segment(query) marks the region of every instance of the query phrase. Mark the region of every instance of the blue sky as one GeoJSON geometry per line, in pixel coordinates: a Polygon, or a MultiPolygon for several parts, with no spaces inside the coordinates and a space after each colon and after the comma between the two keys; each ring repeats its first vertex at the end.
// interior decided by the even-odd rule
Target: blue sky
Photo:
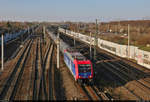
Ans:
{"type": "Polygon", "coordinates": [[[0,0],[0,20],[10,20],[29,21],[69,21],[67,20],[76,21],[93,21],[97,18],[104,21],[111,20],[130,19],[139,19],[143,17],[149,17],[150,19],[150,0],[0,0]]]}

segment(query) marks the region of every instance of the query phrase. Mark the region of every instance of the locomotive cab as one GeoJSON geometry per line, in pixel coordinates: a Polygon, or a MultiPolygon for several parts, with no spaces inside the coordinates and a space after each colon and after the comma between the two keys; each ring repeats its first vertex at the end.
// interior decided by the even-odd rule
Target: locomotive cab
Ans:
{"type": "Polygon", "coordinates": [[[88,60],[86,61],[78,62],[78,82],[83,83],[92,83],[93,79],[93,70],[91,62],[88,60]]]}

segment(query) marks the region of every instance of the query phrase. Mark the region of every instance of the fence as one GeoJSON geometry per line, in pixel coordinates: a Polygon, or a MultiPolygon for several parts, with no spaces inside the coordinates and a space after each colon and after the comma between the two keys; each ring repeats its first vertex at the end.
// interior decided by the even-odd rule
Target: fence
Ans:
{"type": "MultiPolygon", "coordinates": [[[[128,51],[128,47],[127,45],[123,45],[115,43],[109,41],[103,40],[99,38],[98,39],[98,44],[97,46],[102,49],[114,54],[121,57],[128,58],[136,60],[138,64],[148,68],[149,70],[150,68],[150,52],[144,51],[137,48],[139,47],[133,46],[129,46],[129,53],[128,51]]],[[[67,30],[60,28],[59,27],[59,31],[63,33],[76,38],[81,40],[82,41],[86,42],[86,43],[90,44],[90,37],[89,36],[78,33],[77,33],[67,30]]],[[[94,40],[95,40],[93,36],[91,39],[92,39],[92,43],[91,44],[94,45],[94,40]]]]}

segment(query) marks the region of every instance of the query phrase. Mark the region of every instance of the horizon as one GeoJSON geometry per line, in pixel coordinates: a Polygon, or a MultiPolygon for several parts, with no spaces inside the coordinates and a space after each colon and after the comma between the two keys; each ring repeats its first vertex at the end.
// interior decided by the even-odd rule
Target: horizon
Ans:
{"type": "Polygon", "coordinates": [[[149,20],[150,18],[150,13],[149,15],[150,8],[149,3],[150,5],[150,1],[144,0],[125,0],[127,1],[121,0],[112,0],[114,1],[102,0],[76,0],[77,1],[69,0],[61,0],[63,1],[57,0],[54,1],[50,0],[20,0],[12,0],[14,1],[6,0],[1,0],[0,9],[0,21],[7,21],[36,22],[63,22],[67,21],[78,22],[94,22],[96,18],[97,19],[103,22],[115,21],[130,20],[141,20],[145,19],[149,20]]]}
{"type": "MultiPolygon", "coordinates": [[[[35,23],[33,22],[37,23],[35,22],[40,23],[63,23],[70,22],[74,23],[78,22],[85,23],[95,23],[95,21],[93,21],[97,19],[95,19],[92,21],[84,21],[86,22],[82,21],[26,21],[12,20],[0,20],[0,22],[17,22],[26,23],[24,22],[35,23]]],[[[114,22],[118,22],[131,21],[150,21],[150,19],[146,19],[142,18],[143,19],[129,19],[115,20],[105,21],[101,21],[101,23],[105,23],[114,22]]],[[[99,23],[100,23],[100,22],[99,21],[99,23]]]]}

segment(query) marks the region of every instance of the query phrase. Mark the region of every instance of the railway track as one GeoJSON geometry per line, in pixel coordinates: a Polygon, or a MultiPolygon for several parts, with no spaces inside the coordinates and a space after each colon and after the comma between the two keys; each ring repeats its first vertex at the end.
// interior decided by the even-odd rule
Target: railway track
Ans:
{"type": "Polygon", "coordinates": [[[54,87],[53,89],[54,85],[54,82],[53,82],[49,79],[55,77],[53,76],[51,70],[54,69],[53,66],[53,58],[54,44],[52,43],[51,42],[49,38],[47,40],[46,44],[43,44],[43,40],[40,38],[39,37],[36,49],[35,68],[34,66],[34,76],[33,89],[32,100],[56,100],[56,99],[52,93],[54,93],[54,87]]]}
{"type": "Polygon", "coordinates": [[[48,47],[45,48],[48,48],[45,53],[45,55],[43,59],[44,62],[43,63],[42,78],[43,82],[43,90],[45,98],[45,100],[48,100],[48,95],[47,88],[46,84],[47,86],[46,82],[47,84],[46,76],[47,72],[46,74],[46,66],[47,68],[46,63],[47,61],[49,57],[48,58],[49,55],[52,56],[51,52],[50,51],[50,50],[53,45],[52,46],[50,42],[49,41],[48,47]]]}
{"type": "Polygon", "coordinates": [[[22,65],[20,69],[21,69],[19,73],[14,87],[11,95],[9,99],[10,100],[14,100],[15,96],[16,96],[17,90],[21,80],[25,67],[25,65],[27,61],[27,59],[29,55],[31,48],[32,42],[29,46],[29,48],[27,52],[26,57],[24,59],[22,64],[20,65],[22,65]]]}
{"type": "MultiPolygon", "coordinates": [[[[82,95],[83,96],[79,98],[78,94],[77,96],[72,96],[68,99],[75,100],[80,100],[81,98],[81,101],[84,96],[84,100],[101,100],[101,97],[97,94],[95,90],[93,90],[92,86],[87,85],[83,85],[76,82],[68,69],[69,68],[65,68],[69,74],[70,77],[72,81],[77,89],[78,93],[79,91],[81,96],[82,95]]],[[[63,63],[64,66],[66,64],[64,62],[60,62],[63,63]]]]}
{"type": "MultiPolygon", "coordinates": [[[[52,100],[56,100],[55,87],[54,75],[55,74],[54,71],[55,67],[56,68],[55,64],[56,66],[56,61],[54,60],[54,56],[51,56],[50,61],[50,65],[48,66],[50,66],[48,71],[49,73],[49,77],[48,75],[49,81],[49,99],[52,100]]],[[[53,50],[51,50],[51,54],[52,52],[55,56],[55,53],[53,53],[55,48],[54,47],[53,45],[53,50]]]]}
{"type": "Polygon", "coordinates": [[[35,66],[37,51],[36,52],[37,48],[38,43],[37,45],[38,41],[36,38],[33,44],[34,45],[32,50],[31,57],[32,58],[31,62],[31,64],[32,62],[31,67],[28,71],[29,71],[28,73],[28,75],[30,71],[29,79],[29,85],[28,89],[27,98],[25,99],[29,100],[32,100],[33,96],[33,93],[34,89],[33,91],[34,83],[35,79],[34,81],[35,70],[35,66]]]}
{"type": "Polygon", "coordinates": [[[37,41],[33,39],[33,44],[32,42],[31,50],[27,59],[27,62],[26,62],[22,77],[20,81],[20,84],[17,88],[18,90],[14,99],[15,100],[31,100],[30,96],[29,98],[30,94],[30,86],[31,82],[30,84],[31,80],[32,72],[33,66],[32,68],[34,57],[33,53],[34,53],[36,47],[35,46],[35,41],[37,41]]]}
{"type": "Polygon", "coordinates": [[[101,100],[113,100],[112,96],[110,94],[106,92],[104,92],[98,88],[98,87],[94,85],[93,87],[92,85],[93,90],[97,93],[101,100]]]}
{"type": "Polygon", "coordinates": [[[43,85],[43,74],[44,70],[43,61],[43,53],[44,55],[42,48],[43,48],[42,44],[42,40],[40,38],[40,44],[39,49],[40,49],[39,53],[41,54],[39,54],[40,60],[40,65],[41,63],[40,68],[40,72],[39,70],[40,75],[39,80],[40,78],[40,85],[39,83],[40,86],[39,87],[38,100],[43,100],[45,98],[45,94],[43,90],[45,87],[43,85]]]}
{"type": "MultiPolygon", "coordinates": [[[[90,100],[102,100],[102,99],[106,100],[110,100],[105,94],[104,92],[101,92],[97,90],[94,90],[94,88],[90,86],[83,86],[81,85],[80,87],[83,87],[79,89],[81,89],[83,90],[86,95],[87,96],[88,96],[90,100]],[[101,94],[98,94],[99,93],[101,94]]],[[[64,40],[67,40],[67,39],[64,38],[64,40]]],[[[69,44],[71,44],[70,42],[69,44]]],[[[70,40],[68,40],[68,41],[69,41],[70,40]]],[[[73,45],[73,44],[72,43],[72,45],[73,45]]],[[[77,86],[77,85],[76,84],[76,86],[77,86]]],[[[78,87],[79,88],[79,85],[78,87]]]]}
{"type": "MultiPolygon", "coordinates": [[[[128,70],[131,70],[126,67],[122,65],[117,62],[111,62],[107,63],[109,62],[104,62],[106,65],[111,67],[112,69],[113,67],[113,70],[111,69],[113,73],[116,72],[115,74],[119,76],[117,77],[119,77],[126,83],[131,82],[129,81],[134,81],[134,86],[136,90],[137,87],[140,91],[141,89],[141,94],[143,91],[143,96],[140,94],[139,96],[138,92],[132,92],[138,97],[140,98],[138,99],[146,99],[146,97],[149,97],[150,91],[148,86],[144,84],[146,83],[144,82],[145,83],[140,83],[142,82],[135,79],[133,78],[135,77],[131,77],[134,76],[134,75],[131,76],[131,71],[130,73],[130,74],[129,74],[128,70]]],[[[104,61],[106,58],[103,57],[104,61]]],[[[130,90],[132,89],[127,88],[130,90]]],[[[102,59],[102,56],[101,57],[102,59]]]]}
{"type": "MultiPolygon", "coordinates": [[[[74,83],[77,88],[78,90],[79,88],[79,91],[87,97],[88,97],[89,100],[110,100],[110,99],[104,92],[100,92],[100,91],[95,88],[97,87],[93,87],[88,85],[89,86],[85,85],[80,85],[75,82],[74,83]]],[[[62,38],[65,42],[67,39],[68,42],[66,43],[69,43],[72,47],[73,45],[73,44],[69,42],[71,41],[67,38],[68,39],[62,38]]],[[[71,98],[74,100],[78,100],[78,98],[76,97],[77,98],[73,97],[71,98]]],[[[73,77],[72,80],[73,81],[74,81],[73,77]]]]}
{"type": "Polygon", "coordinates": [[[53,46],[52,43],[48,46],[52,46],[51,47],[47,53],[49,55],[46,55],[45,59],[44,63],[45,62],[44,64],[45,68],[45,72],[44,76],[45,80],[47,80],[45,84],[46,84],[47,98],[48,100],[52,99],[50,93],[51,88],[50,84],[51,84],[50,80],[50,76],[49,71],[51,67],[51,63],[53,50],[53,46]],[[47,57],[47,58],[46,59],[46,57],[47,57]]]}
{"type": "MultiPolygon", "coordinates": [[[[9,73],[6,73],[3,79],[2,76],[0,76],[1,81],[0,79],[0,100],[11,100],[9,101],[16,100],[56,100],[57,98],[57,93],[54,91],[58,90],[55,88],[55,83],[56,77],[55,72],[56,64],[55,58],[53,55],[54,49],[54,44],[51,42],[49,37],[46,38],[46,42],[43,43],[43,40],[41,36],[36,34],[34,34],[29,41],[26,42],[24,46],[20,51],[19,53],[13,60],[15,64],[15,67],[13,68],[9,68],[9,73]],[[52,78],[52,79],[50,82],[49,79],[52,78]],[[8,80],[4,80],[4,79],[4,78],[7,79],[8,80]],[[52,95],[51,93],[50,89],[51,91],[52,89],[52,95]]],[[[2,75],[4,73],[0,74],[2,75]]]]}
{"type": "Polygon", "coordinates": [[[101,98],[97,93],[94,89],[93,91],[93,88],[90,86],[85,85],[81,85],[82,88],[85,92],[91,101],[92,100],[101,100],[101,98]]]}
{"type": "MultiPolygon", "coordinates": [[[[50,58],[50,56],[52,56],[53,45],[49,42],[48,46],[45,48],[47,49],[45,52],[45,54],[42,54],[44,55],[43,58],[42,57],[42,56],[40,57],[44,60],[42,60],[42,73],[40,81],[40,87],[39,100],[44,100],[48,100],[48,94],[47,87],[48,87],[46,83],[46,76],[47,72],[46,74],[46,68],[50,67],[49,66],[48,67],[46,63],[50,58]],[[42,98],[43,96],[43,99],[42,98]],[[48,47],[48,49],[47,48],[48,47]]],[[[42,47],[40,47],[40,48],[42,52],[42,47]]]]}
{"type": "MultiPolygon", "coordinates": [[[[26,73],[25,72],[27,69],[29,65],[29,56],[30,56],[33,43],[33,39],[32,42],[30,46],[29,47],[29,51],[28,49],[27,54],[22,64],[20,65],[22,65],[21,70],[19,73],[19,75],[17,79],[17,81],[15,85],[15,87],[12,94],[10,98],[10,100],[15,100],[17,96],[20,96],[20,90],[22,90],[23,85],[25,85],[23,80],[25,79],[25,75],[26,73]]],[[[24,96],[26,96],[26,94],[25,90],[21,92],[24,92],[24,96]]],[[[27,79],[26,83],[28,81],[27,79]]],[[[22,95],[21,96],[22,98],[22,95]]]]}
{"type": "Polygon", "coordinates": [[[85,93],[86,95],[87,96],[89,100],[95,100],[93,101],[102,100],[114,100],[112,98],[108,97],[105,93],[101,91],[94,85],[88,85],[84,84],[86,85],[79,85],[78,87],[79,89],[84,91],[84,95],[85,93]]]}
{"type": "MultiPolygon", "coordinates": [[[[101,64],[99,66],[104,66],[102,67],[109,69],[107,70],[115,74],[121,79],[120,82],[117,83],[122,83],[120,84],[124,85],[124,83],[128,83],[130,81],[135,80],[133,79],[128,75],[125,74],[124,76],[124,73],[121,72],[120,66],[116,66],[117,63],[115,62],[119,60],[114,61],[116,60],[113,61],[113,59],[108,59],[104,58],[106,59],[102,58],[102,55],[96,57],[100,58],[96,60],[100,60],[101,64]],[[115,65],[113,64],[111,63],[115,63],[115,65]],[[107,60],[109,61],[104,61],[107,60]],[[112,70],[113,69],[115,70],[112,70]]],[[[142,96],[140,96],[136,93],[132,91],[132,90],[127,87],[124,88],[129,91],[131,93],[139,100],[143,99],[145,99],[140,97],[142,96]]],[[[139,85],[136,87],[140,88],[142,87],[139,87],[139,85]]],[[[98,64],[96,65],[98,66],[98,64]]]]}
{"type": "MultiPolygon", "coordinates": [[[[100,59],[97,59],[101,61],[98,61],[102,64],[103,63],[104,65],[103,66],[109,70],[107,71],[109,71],[115,74],[121,79],[123,80],[121,82],[121,80],[119,81],[123,84],[121,85],[125,85],[122,83],[127,83],[131,81],[134,81],[133,85],[134,83],[134,86],[138,87],[136,88],[141,90],[140,94],[142,93],[143,95],[144,96],[140,95],[137,94],[140,92],[135,92],[131,91],[134,90],[129,88],[130,87],[125,86],[125,90],[126,89],[131,93],[139,100],[145,99],[147,100],[149,96],[149,92],[148,89],[149,89],[146,85],[142,83],[137,80],[136,80],[126,73],[120,71],[124,71],[124,69],[121,70],[122,66],[120,63],[120,66],[116,66],[118,65],[118,61],[121,62],[122,62],[121,60],[117,60],[108,58],[103,58],[103,56],[102,58],[103,54],[99,53],[97,57],[100,59]],[[114,70],[111,69],[113,68],[114,70]],[[143,94],[146,93],[148,94],[143,94]]],[[[127,67],[126,70],[128,70],[127,67]]],[[[102,66],[101,64],[100,66],[102,66]]],[[[134,89],[136,89],[135,87],[134,89]]]]}
{"type": "MultiPolygon", "coordinates": [[[[108,97],[108,95],[106,95],[106,93],[103,92],[102,91],[98,90],[98,88],[96,88],[96,86],[86,86],[85,88],[84,86],[81,86],[89,98],[90,100],[95,100],[96,99],[96,100],[113,100],[113,98],[111,97],[110,96],[108,97]]],[[[67,42],[70,44],[70,46],[73,46],[73,43],[69,43],[71,41],[68,38],[63,38],[63,37],[61,37],[65,41],[68,40],[67,42]]],[[[82,47],[82,46],[81,46],[82,47]]],[[[80,50],[81,51],[81,50],[80,50]]],[[[83,51],[84,52],[84,51],[83,51]]],[[[108,93],[107,94],[108,94],[108,93]]]]}
{"type": "Polygon", "coordinates": [[[50,68],[48,66],[49,62],[48,61],[49,57],[47,56],[52,56],[51,51],[52,47],[51,49],[52,43],[51,45],[50,39],[47,39],[47,44],[43,44],[42,38],[40,37],[38,37],[36,43],[36,47],[34,53],[35,58],[34,58],[32,71],[31,80],[30,86],[30,90],[33,90],[29,93],[33,93],[31,94],[30,95],[30,100],[48,100],[48,95],[47,86],[48,88],[47,79],[47,75],[49,74],[46,69],[50,68]]]}
{"type": "Polygon", "coordinates": [[[42,41],[45,41],[41,38],[43,37],[38,37],[36,48],[36,51],[35,58],[33,66],[34,66],[33,70],[33,74],[32,79],[34,80],[30,81],[33,83],[33,87],[31,88],[32,90],[32,99],[30,100],[56,100],[55,88],[54,75],[55,75],[54,72],[56,62],[52,59],[56,59],[53,56],[54,48],[54,44],[53,44],[47,34],[46,37],[47,35],[46,39],[46,43],[42,41]]]}
{"type": "MultiPolygon", "coordinates": [[[[117,88],[118,86],[119,92],[122,90],[123,90],[127,93],[124,94],[127,94],[132,97],[129,98],[128,96],[129,101],[130,100],[140,100],[140,97],[139,97],[132,92],[132,91],[127,88],[121,85],[125,83],[122,83],[122,80],[119,78],[121,77],[119,77],[115,74],[113,72],[111,73],[108,71],[111,71],[106,68],[104,67],[107,67],[102,65],[100,66],[105,68],[105,69],[99,71],[101,71],[106,74],[103,74],[104,79],[108,80],[110,84],[111,83],[112,84],[107,86],[110,86],[114,88],[117,88]],[[109,72],[110,73],[105,73],[108,72],[109,72]]],[[[120,99],[121,97],[120,93],[115,94],[117,95],[113,94],[110,95],[115,96],[113,95],[117,96],[116,95],[118,96],[113,98],[116,99],[120,99]]],[[[109,90],[105,89],[102,89],[105,90],[107,92],[111,91],[108,89],[109,90]]],[[[97,86],[98,89],[100,87],[98,83],[97,86]]],[[[127,99],[125,98],[124,98],[125,100],[127,99]]]]}
{"type": "MultiPolygon", "coordinates": [[[[110,72],[111,72],[117,76],[118,78],[117,79],[113,77],[115,79],[114,81],[115,83],[116,82],[117,82],[118,85],[121,86],[125,84],[126,83],[127,83],[126,79],[123,78],[125,77],[120,74],[118,74],[119,72],[114,71],[116,70],[112,70],[112,66],[109,66],[103,63],[103,64],[100,65],[105,67],[103,68],[105,68],[110,72]],[[115,81],[115,80],[119,80],[117,81],[115,81]]],[[[131,94],[132,92],[132,96],[133,94],[138,100],[142,99],[133,92],[126,87],[123,88],[127,89],[131,94]]],[[[109,76],[107,75],[107,77],[111,77],[109,76]]],[[[126,78],[128,78],[127,76],[126,78]]],[[[114,67],[113,66],[113,68],[114,68],[114,67]]],[[[112,80],[112,79],[111,78],[111,80],[112,80]]]]}
{"type": "Polygon", "coordinates": [[[41,61],[40,57],[41,59],[40,54],[40,39],[38,39],[38,41],[36,51],[36,56],[35,65],[34,78],[34,82],[33,87],[34,85],[33,90],[33,95],[31,96],[33,96],[32,100],[38,100],[38,96],[40,87],[39,83],[40,83],[41,70],[40,72],[41,68],[41,61]]]}
{"type": "MultiPolygon", "coordinates": [[[[54,100],[54,99],[56,100],[53,95],[52,93],[53,91],[52,92],[53,88],[53,87],[52,83],[53,84],[50,79],[53,77],[51,72],[50,72],[52,68],[53,64],[52,62],[53,60],[53,54],[54,48],[54,44],[51,42],[49,37],[46,38],[48,38],[47,40],[47,44],[45,48],[46,50],[42,52],[46,52],[43,54],[43,56],[42,60],[43,58],[42,72],[40,86],[40,91],[39,98],[40,100],[54,100]],[[43,96],[43,98],[41,97],[40,96],[43,96]]],[[[41,51],[43,48],[44,47],[40,47],[41,51]]]]}
{"type": "Polygon", "coordinates": [[[25,47],[23,51],[22,52],[22,53],[15,66],[13,69],[13,70],[7,80],[3,86],[3,87],[0,94],[0,100],[11,100],[13,99],[15,95],[17,90],[17,85],[18,87],[20,79],[22,76],[22,72],[23,74],[25,64],[29,54],[31,48],[32,42],[32,41],[31,39],[25,47]]]}
{"type": "MultiPolygon", "coordinates": [[[[150,91],[148,91],[149,90],[149,83],[148,83],[149,81],[147,81],[147,85],[146,82],[143,83],[143,82],[137,80],[135,81],[135,78],[132,78],[131,75],[125,73],[125,72],[121,72],[123,70],[123,71],[126,71],[129,70],[129,68],[127,66],[130,66],[130,70],[132,68],[132,72],[136,73],[132,75],[133,77],[134,75],[137,76],[137,75],[142,74],[145,77],[145,74],[142,71],[138,70],[136,68],[134,68],[127,64],[126,65],[123,64],[124,62],[123,61],[117,60],[116,61],[113,61],[111,62],[111,60],[113,60],[112,58],[109,58],[109,56],[107,55],[108,57],[104,59],[104,56],[102,56],[102,53],[98,53],[98,55],[100,54],[101,56],[98,57],[99,58],[103,57],[103,59],[96,59],[104,63],[104,64],[106,64],[106,65],[104,65],[105,68],[107,66],[111,67],[111,68],[108,68],[110,72],[112,72],[113,74],[119,75],[119,73],[122,73],[122,75],[120,75],[120,77],[122,80],[124,80],[126,83],[129,82],[130,80],[134,80],[135,82],[134,83],[135,83],[135,85],[137,85],[138,88],[140,88],[142,90],[142,89],[145,90],[146,93],[147,93],[147,95],[149,95],[149,93],[150,91]],[[114,70],[113,71],[110,71],[110,69],[112,70],[111,68],[113,68],[114,70]],[[114,70],[117,70],[116,73],[113,72],[114,70]],[[108,60],[108,62],[107,61],[105,62],[103,60],[108,60]],[[141,84],[140,86],[139,84],[141,84]],[[145,89],[144,87],[146,87],[145,89]],[[118,62],[120,62],[118,63],[118,62]],[[122,68],[122,70],[121,69],[122,68]],[[123,75],[125,75],[123,76],[123,75]],[[139,82],[137,83],[137,82],[139,82]],[[110,60],[110,61],[109,61],[110,60]],[[124,68],[124,69],[123,68],[124,68]],[[133,70],[134,69],[134,70],[133,70]],[[126,80],[126,81],[125,81],[126,80]],[[138,84],[138,85],[137,84],[138,84]]],[[[88,56],[88,58],[91,58],[89,57],[89,52],[88,51],[89,49],[87,47],[84,47],[84,49],[83,50],[80,50],[82,53],[84,53],[85,55],[88,56]],[[85,52],[87,52],[87,54],[85,54],[85,52]]],[[[133,91],[128,89],[128,91],[129,91],[137,97],[137,99],[146,99],[147,98],[141,97],[141,94],[139,98],[139,95],[137,95],[137,93],[135,94],[135,93],[133,93],[133,91]]],[[[72,44],[68,37],[65,38],[61,36],[61,37],[64,41],[67,41],[70,45],[73,46],[73,43],[72,44]],[[71,43],[71,44],[70,43],[71,43]]],[[[105,56],[106,56],[106,53],[105,56]]],[[[147,96],[148,97],[148,96],[147,96]]]]}

